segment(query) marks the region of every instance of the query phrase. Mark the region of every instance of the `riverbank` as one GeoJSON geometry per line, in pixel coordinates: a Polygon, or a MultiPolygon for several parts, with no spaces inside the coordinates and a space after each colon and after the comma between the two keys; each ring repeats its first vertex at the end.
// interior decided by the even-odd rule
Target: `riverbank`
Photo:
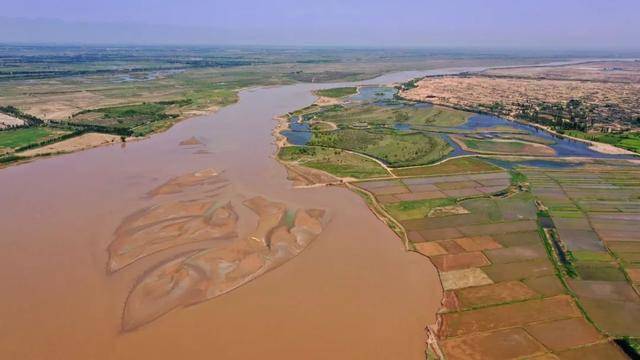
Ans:
{"type": "MultiPolygon", "coordinates": [[[[441,295],[436,271],[419,254],[407,252],[394,233],[373,215],[363,200],[342,186],[293,189],[285,168],[272,158],[276,150],[273,118],[313,103],[312,90],[332,85],[299,84],[241,91],[240,101],[213,114],[180,122],[167,131],[123,146],[105,146],[14,166],[0,172],[3,205],[0,209],[0,224],[3,228],[0,279],[10,291],[3,297],[0,315],[12,332],[0,346],[0,353],[20,358],[43,358],[54,352],[67,359],[201,358],[203,354],[216,354],[219,358],[321,359],[338,354],[345,358],[390,359],[424,359],[425,325],[434,322],[441,295]],[[155,291],[153,313],[140,314],[145,292],[131,289],[148,286],[157,269],[181,263],[186,256],[202,266],[215,258],[188,255],[224,248],[230,239],[187,241],[193,237],[180,237],[180,242],[160,242],[165,249],[149,248],[137,256],[139,246],[129,247],[134,262],[109,275],[109,246],[118,234],[127,235],[130,223],[143,224],[150,219],[173,223],[187,220],[162,211],[169,205],[198,220],[209,201],[224,205],[229,202],[238,216],[237,239],[256,237],[257,216],[244,202],[259,196],[292,209],[317,209],[325,212],[326,222],[320,234],[298,255],[226,294],[187,307],[174,305],[189,302],[171,291],[155,291]],[[178,180],[192,185],[158,193],[153,190],[178,180]],[[219,176],[208,180],[194,175],[212,167],[219,176]],[[179,144],[194,137],[202,144],[189,146],[179,144]],[[130,324],[135,330],[123,332],[123,318],[130,324]],[[34,314],[25,320],[24,313],[34,314]]],[[[157,239],[141,234],[133,239],[157,239]]],[[[179,279],[194,279],[193,274],[179,279]]],[[[158,229],[154,224],[146,232],[158,229]]]]}

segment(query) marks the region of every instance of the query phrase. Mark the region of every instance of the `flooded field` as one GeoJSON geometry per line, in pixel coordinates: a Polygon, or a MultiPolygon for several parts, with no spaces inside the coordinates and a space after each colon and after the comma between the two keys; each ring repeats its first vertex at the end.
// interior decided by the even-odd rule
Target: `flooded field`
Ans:
{"type": "MultiPolygon", "coordinates": [[[[206,359],[323,359],[330,358],[423,359],[425,346],[425,326],[434,322],[442,293],[435,268],[420,255],[407,251],[393,232],[370,212],[362,198],[341,187],[293,189],[284,168],[274,160],[273,117],[311,104],[311,90],[331,85],[295,85],[243,91],[239,102],[214,114],[182,122],[167,132],[139,142],[109,146],[10,167],[0,172],[0,224],[3,230],[0,257],[0,279],[5,289],[1,302],[0,357],[10,359],[206,359]]],[[[402,81],[424,74],[408,72],[373,80],[371,84],[402,81]]]]}

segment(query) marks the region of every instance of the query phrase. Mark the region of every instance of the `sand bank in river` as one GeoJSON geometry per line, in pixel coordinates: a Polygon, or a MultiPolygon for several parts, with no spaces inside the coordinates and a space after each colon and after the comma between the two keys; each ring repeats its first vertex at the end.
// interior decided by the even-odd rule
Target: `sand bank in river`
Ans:
{"type": "Polygon", "coordinates": [[[255,359],[424,359],[426,325],[434,322],[442,294],[436,271],[421,255],[407,252],[402,243],[386,225],[373,216],[363,200],[343,187],[302,188],[293,190],[284,167],[274,160],[273,117],[309,105],[314,99],[310,91],[321,85],[298,84],[290,86],[254,89],[241,92],[240,101],[212,115],[181,122],[168,131],[124,146],[108,146],[13,166],[0,172],[2,245],[0,256],[0,281],[5,286],[0,313],[4,325],[12,330],[0,338],[1,357],[27,359],[57,358],[64,359],[255,359]],[[261,273],[261,260],[283,254],[302,239],[311,240],[320,227],[322,231],[296,256],[287,259],[286,264],[261,273]],[[212,153],[196,155],[192,148],[177,144],[193,136],[198,137],[212,153]],[[155,237],[173,230],[179,235],[172,239],[155,237]],[[282,208],[283,203],[287,214],[272,230],[282,208]],[[224,238],[235,222],[236,238],[224,238]],[[327,211],[321,221],[312,219],[319,215],[313,208],[327,211]],[[115,258],[114,271],[106,271],[115,258]],[[192,233],[199,241],[189,241],[192,233]]]}

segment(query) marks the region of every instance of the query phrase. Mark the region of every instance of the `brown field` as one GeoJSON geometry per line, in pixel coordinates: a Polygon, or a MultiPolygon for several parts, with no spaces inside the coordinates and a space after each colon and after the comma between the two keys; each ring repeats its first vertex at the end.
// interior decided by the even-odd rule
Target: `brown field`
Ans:
{"type": "Polygon", "coordinates": [[[629,358],[616,346],[610,342],[605,342],[583,347],[578,347],[559,353],[561,359],[572,360],[597,360],[601,359],[614,360],[626,360],[629,358]]]}
{"type": "Polygon", "coordinates": [[[456,197],[479,196],[494,193],[505,189],[509,184],[509,176],[505,171],[487,173],[462,175],[439,176],[412,178],[397,180],[390,180],[358,182],[358,186],[375,194],[379,201],[386,204],[434,199],[442,199],[450,197],[456,197]]]}
{"type": "Polygon", "coordinates": [[[527,331],[540,341],[547,347],[554,351],[560,351],[585,344],[594,343],[604,338],[592,325],[582,318],[572,318],[570,319],[562,320],[544,323],[531,324],[526,327],[527,331]]]}
{"type": "Polygon", "coordinates": [[[508,281],[485,286],[465,288],[455,291],[456,296],[463,307],[470,307],[494,305],[502,303],[527,300],[539,296],[536,292],[531,289],[521,282],[517,281],[508,281]]]}
{"type": "Polygon", "coordinates": [[[524,325],[537,322],[557,320],[581,316],[580,312],[569,296],[563,295],[539,300],[534,300],[494,307],[483,308],[477,310],[442,314],[443,324],[440,330],[440,337],[452,337],[471,334],[471,333],[487,331],[524,325]]]}
{"type": "Polygon", "coordinates": [[[439,326],[430,329],[438,340],[439,350],[447,358],[497,359],[524,356],[528,358],[570,358],[578,353],[588,357],[581,349],[592,349],[597,358],[619,358],[623,353],[607,336],[638,336],[640,298],[625,276],[635,283],[640,282],[640,272],[634,262],[640,261],[640,240],[636,232],[640,209],[640,184],[637,169],[609,164],[593,163],[581,170],[525,170],[527,187],[510,186],[507,195],[492,196],[477,189],[491,188],[494,193],[509,186],[510,180],[506,172],[446,175],[436,172],[426,177],[428,166],[407,174],[415,177],[357,183],[375,195],[406,230],[408,239],[416,251],[430,258],[440,275],[444,293],[439,326]],[[570,260],[575,271],[574,278],[569,277],[549,254],[539,233],[538,215],[534,199],[543,201],[554,221],[560,241],[571,251],[570,260]],[[595,323],[586,320],[578,309],[579,303],[595,323]],[[608,251],[612,250],[625,266],[620,266],[608,251]],[[517,342],[522,353],[512,353],[517,342]]]}
{"type": "Polygon", "coordinates": [[[442,348],[448,359],[462,360],[473,359],[513,359],[545,353],[545,348],[525,331],[518,328],[486,333],[483,333],[442,341],[442,348]]]}

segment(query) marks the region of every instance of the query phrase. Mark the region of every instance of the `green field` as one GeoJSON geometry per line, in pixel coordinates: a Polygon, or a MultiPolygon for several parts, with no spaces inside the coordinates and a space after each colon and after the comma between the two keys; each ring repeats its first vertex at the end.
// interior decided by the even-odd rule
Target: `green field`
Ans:
{"type": "Polygon", "coordinates": [[[613,134],[599,133],[587,133],[576,130],[565,130],[564,134],[574,137],[587,140],[605,143],[638,153],[640,153],[640,133],[613,134]]]}
{"type": "Polygon", "coordinates": [[[398,123],[409,124],[413,126],[442,126],[451,127],[460,125],[466,122],[471,114],[456,110],[439,107],[422,108],[411,106],[399,108],[386,107],[373,105],[365,105],[363,106],[336,106],[324,107],[314,112],[306,112],[307,117],[334,123],[339,126],[345,127],[352,126],[361,127],[392,126],[398,123]]]}
{"type": "Polygon", "coordinates": [[[334,98],[339,98],[355,94],[357,93],[357,87],[339,87],[341,88],[336,88],[319,90],[315,92],[318,96],[334,98]]]}
{"type": "Polygon", "coordinates": [[[95,125],[107,127],[131,129],[140,126],[172,119],[178,117],[176,111],[182,106],[186,106],[191,104],[191,100],[183,100],[179,101],[170,101],[151,103],[146,103],[130,105],[101,108],[93,110],[83,111],[73,116],[70,123],[86,125],[95,125]]]}
{"type": "Polygon", "coordinates": [[[389,176],[389,174],[380,164],[370,159],[338,149],[331,149],[318,147],[304,146],[289,146],[281,149],[277,157],[284,161],[297,162],[304,166],[324,171],[339,177],[350,177],[361,179],[389,176]]]}
{"type": "Polygon", "coordinates": [[[445,198],[441,199],[431,199],[411,201],[403,201],[386,205],[384,206],[391,216],[399,221],[403,221],[413,219],[419,219],[427,217],[427,216],[432,209],[439,207],[455,205],[456,201],[452,198],[445,198]]]}
{"type": "Polygon", "coordinates": [[[67,133],[64,131],[47,127],[31,127],[29,128],[23,128],[0,131],[0,149],[5,148],[16,149],[49,140],[54,139],[67,133]]]}
{"type": "Polygon", "coordinates": [[[393,169],[392,172],[398,176],[420,176],[441,175],[464,174],[488,172],[502,170],[496,166],[481,160],[475,157],[463,157],[461,158],[456,158],[434,165],[393,169]]]}
{"type": "Polygon", "coordinates": [[[391,166],[396,167],[428,164],[439,160],[453,150],[446,141],[439,137],[420,133],[405,133],[388,130],[360,130],[346,129],[329,132],[314,132],[309,145],[350,150],[368,155],[383,161],[391,166]]]}

